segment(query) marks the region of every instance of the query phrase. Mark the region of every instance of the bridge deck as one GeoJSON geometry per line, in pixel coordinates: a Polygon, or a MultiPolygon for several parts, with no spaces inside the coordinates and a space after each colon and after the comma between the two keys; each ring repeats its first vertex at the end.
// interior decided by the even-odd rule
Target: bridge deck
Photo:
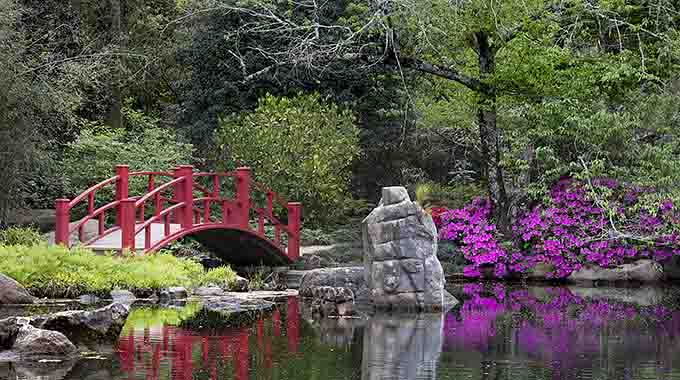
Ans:
{"type": "MultiPolygon", "coordinates": [[[[121,249],[121,230],[118,229],[96,240],[87,246],[89,248],[96,251],[104,251],[115,250],[117,251],[121,249]]],[[[163,223],[151,223],[151,236],[150,247],[161,241],[165,236],[165,228],[163,223]]],[[[138,250],[143,250],[145,246],[145,231],[141,230],[135,237],[135,248],[138,250]]],[[[181,224],[170,224],[169,232],[172,234],[181,230],[181,224]]],[[[136,228],[140,227],[142,225],[137,223],[136,228]]]]}

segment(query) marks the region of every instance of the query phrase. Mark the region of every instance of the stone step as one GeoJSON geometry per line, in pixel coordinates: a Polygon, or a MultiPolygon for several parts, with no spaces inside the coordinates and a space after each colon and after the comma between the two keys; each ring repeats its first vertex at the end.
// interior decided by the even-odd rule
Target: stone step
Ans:
{"type": "Polygon", "coordinates": [[[286,282],[288,289],[299,289],[302,278],[309,271],[305,270],[290,270],[285,273],[284,278],[286,282]]]}

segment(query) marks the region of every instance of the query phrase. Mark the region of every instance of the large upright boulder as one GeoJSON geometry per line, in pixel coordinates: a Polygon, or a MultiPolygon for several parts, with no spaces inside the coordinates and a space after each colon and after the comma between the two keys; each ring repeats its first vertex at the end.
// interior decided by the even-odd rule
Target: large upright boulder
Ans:
{"type": "Polygon", "coordinates": [[[438,235],[435,225],[430,215],[417,204],[411,201],[405,187],[387,187],[382,189],[382,198],[378,206],[362,221],[365,277],[370,293],[370,301],[380,308],[395,309],[440,310],[448,307],[458,302],[444,288],[444,276],[442,267],[436,256],[438,235]]]}
{"type": "Polygon", "coordinates": [[[29,304],[34,302],[34,297],[31,296],[26,289],[13,279],[0,273],[0,305],[5,304],[29,304]]]}

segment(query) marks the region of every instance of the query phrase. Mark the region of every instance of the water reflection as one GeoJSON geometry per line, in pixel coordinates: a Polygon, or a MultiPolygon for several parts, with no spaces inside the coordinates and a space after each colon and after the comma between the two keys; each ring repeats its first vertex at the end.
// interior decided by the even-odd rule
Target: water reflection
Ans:
{"type": "Polygon", "coordinates": [[[442,346],[442,338],[443,314],[424,314],[422,315],[376,315],[371,317],[364,329],[362,368],[362,380],[413,379],[436,379],[437,366],[442,346]]]}
{"type": "Polygon", "coordinates": [[[132,314],[118,342],[103,354],[95,354],[89,359],[73,362],[33,365],[0,363],[0,379],[126,379],[170,380],[209,379],[354,379],[358,380],[399,379],[570,379],[649,379],[680,380],[680,293],[674,288],[592,289],[557,287],[512,288],[501,285],[466,285],[452,291],[463,301],[462,305],[444,315],[376,315],[367,319],[315,319],[296,298],[290,298],[271,314],[247,326],[226,328],[181,327],[201,309],[192,304],[182,309],[141,309],[132,314]]]}
{"type": "Polygon", "coordinates": [[[470,378],[508,378],[510,373],[531,377],[561,379],[680,379],[680,312],[675,305],[677,298],[673,293],[662,292],[670,305],[650,305],[645,299],[637,299],[637,304],[616,302],[621,298],[621,289],[591,291],[559,287],[549,288],[511,289],[499,284],[493,286],[467,285],[463,288],[464,303],[458,311],[447,315],[444,326],[444,349],[448,366],[461,369],[460,373],[470,378]],[[577,294],[597,294],[598,298],[582,297],[577,294]]]}
{"type": "Polygon", "coordinates": [[[153,328],[147,327],[142,330],[142,335],[139,330],[131,329],[120,338],[117,347],[118,358],[121,371],[128,374],[130,378],[139,378],[143,372],[145,379],[152,380],[162,379],[191,380],[198,373],[207,374],[209,379],[223,379],[228,374],[235,380],[249,379],[251,348],[258,357],[259,370],[265,372],[271,369],[273,360],[272,341],[282,338],[282,323],[285,323],[286,352],[290,355],[294,355],[298,352],[299,336],[299,323],[298,300],[292,296],[287,302],[284,322],[280,310],[275,310],[269,318],[257,320],[254,326],[247,326],[206,331],[196,331],[165,325],[153,328]],[[161,367],[164,362],[167,367],[165,372],[169,375],[162,374],[161,367]],[[253,345],[250,338],[254,338],[253,345]]]}

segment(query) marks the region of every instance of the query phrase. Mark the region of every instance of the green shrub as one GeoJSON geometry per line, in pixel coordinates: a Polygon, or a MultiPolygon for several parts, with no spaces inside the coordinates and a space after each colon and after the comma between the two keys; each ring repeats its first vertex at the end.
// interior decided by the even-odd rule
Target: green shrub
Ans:
{"type": "Polygon", "coordinates": [[[0,230],[0,246],[5,245],[5,246],[14,245],[22,245],[31,246],[40,244],[43,240],[38,230],[30,227],[22,227],[12,226],[4,230],[0,230]]]}
{"type": "Polygon", "coordinates": [[[473,198],[484,194],[484,189],[477,184],[444,185],[433,182],[426,182],[416,185],[415,191],[416,200],[422,207],[427,208],[435,206],[445,207],[451,209],[461,208],[473,198]]]}
{"type": "Polygon", "coordinates": [[[211,285],[215,285],[220,287],[227,288],[235,281],[237,275],[230,267],[226,266],[220,266],[220,267],[211,269],[201,278],[200,285],[204,286],[211,285]]]}
{"type": "Polygon", "coordinates": [[[304,206],[304,215],[307,221],[330,221],[337,217],[344,200],[349,197],[348,190],[352,163],[359,153],[359,132],[351,113],[333,104],[325,103],[318,94],[287,98],[268,95],[260,99],[256,110],[252,113],[223,118],[215,135],[219,159],[228,163],[226,169],[232,169],[237,166],[248,166],[253,168],[255,177],[285,198],[302,202],[304,206]]]}
{"type": "Polygon", "coordinates": [[[129,255],[98,255],[89,250],[81,248],[68,249],[60,246],[39,245],[33,246],[15,245],[17,246],[0,246],[0,272],[13,278],[23,285],[33,294],[39,297],[60,298],[70,298],[85,294],[93,294],[101,296],[108,296],[109,292],[115,288],[127,289],[135,293],[143,293],[173,286],[195,287],[205,283],[208,274],[199,263],[190,260],[180,259],[163,252],[152,255],[139,256],[129,255]]]}
{"type": "MultiPolygon", "coordinates": [[[[192,163],[192,145],[179,142],[174,132],[159,127],[130,131],[122,129],[113,129],[101,126],[95,126],[83,130],[78,140],[72,143],[67,147],[64,158],[65,178],[65,187],[71,195],[77,194],[93,185],[114,175],[114,166],[120,164],[129,165],[131,171],[161,171],[170,169],[178,165],[192,163]]],[[[131,196],[145,193],[147,188],[147,177],[132,177],[129,183],[129,192],[131,196]]],[[[112,196],[112,186],[96,194],[100,197],[112,196]]]]}

